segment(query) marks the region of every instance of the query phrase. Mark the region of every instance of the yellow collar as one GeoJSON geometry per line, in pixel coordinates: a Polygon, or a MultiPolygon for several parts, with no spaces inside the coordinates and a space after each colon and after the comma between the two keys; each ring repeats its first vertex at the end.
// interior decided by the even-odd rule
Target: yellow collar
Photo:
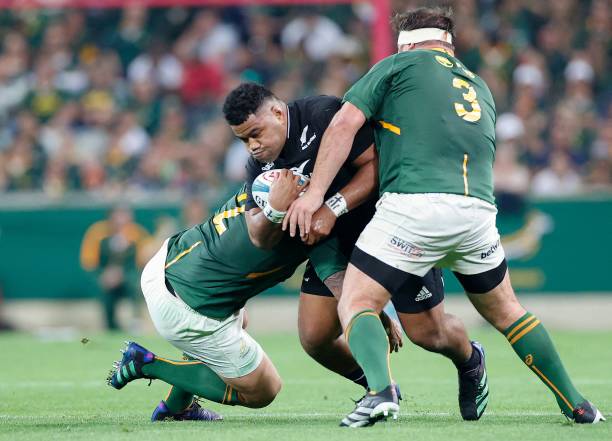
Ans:
{"type": "Polygon", "coordinates": [[[436,47],[434,48],[430,48],[428,49],[433,50],[441,52],[448,54],[446,55],[454,56],[451,52],[444,48],[440,47],[436,47]]]}

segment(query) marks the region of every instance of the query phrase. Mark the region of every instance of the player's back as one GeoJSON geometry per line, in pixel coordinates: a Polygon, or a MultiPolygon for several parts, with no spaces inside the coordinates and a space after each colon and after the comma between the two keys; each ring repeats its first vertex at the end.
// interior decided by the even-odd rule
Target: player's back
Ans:
{"type": "Polygon", "coordinates": [[[285,237],[274,249],[268,250],[255,247],[250,240],[245,219],[245,207],[246,195],[243,189],[232,197],[205,222],[175,235],[169,240],[166,264],[166,277],[181,299],[194,309],[208,316],[219,318],[226,317],[244,305],[248,299],[268,288],[273,286],[291,276],[300,263],[306,259],[306,248],[285,237]]]}
{"type": "MultiPolygon", "coordinates": [[[[465,68],[459,60],[443,51],[433,50],[412,50],[393,55],[382,61],[369,72],[374,81],[387,82],[379,89],[385,92],[380,104],[371,117],[380,123],[376,131],[376,143],[379,149],[381,173],[381,192],[416,193],[453,193],[475,196],[493,203],[492,184],[492,167],[495,151],[495,105],[490,92],[483,80],[465,68]]],[[[350,90],[344,99],[352,102],[350,90]]]]}

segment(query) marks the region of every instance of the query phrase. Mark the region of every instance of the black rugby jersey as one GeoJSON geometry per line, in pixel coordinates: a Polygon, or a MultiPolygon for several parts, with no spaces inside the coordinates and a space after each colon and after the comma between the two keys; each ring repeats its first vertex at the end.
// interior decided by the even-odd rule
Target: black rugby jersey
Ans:
{"type": "MultiPolygon", "coordinates": [[[[342,105],[342,101],[337,97],[321,95],[296,100],[288,104],[288,130],[286,142],[278,158],[274,162],[265,163],[250,157],[246,166],[247,174],[246,181],[248,198],[246,204],[247,210],[257,207],[251,192],[252,183],[262,172],[273,169],[292,169],[306,176],[310,177],[313,171],[322,137],[333,117],[342,105]]],[[[349,156],[333,181],[326,195],[326,199],[343,188],[355,174],[356,169],[350,164],[374,143],[374,130],[367,122],[356,134],[349,156]]]]}

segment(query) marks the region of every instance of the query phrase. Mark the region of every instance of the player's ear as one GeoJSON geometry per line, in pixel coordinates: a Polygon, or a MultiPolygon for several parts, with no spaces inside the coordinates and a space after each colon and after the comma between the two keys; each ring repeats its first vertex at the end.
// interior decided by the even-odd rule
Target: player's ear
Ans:
{"type": "Polygon", "coordinates": [[[281,123],[283,119],[283,111],[279,103],[274,101],[271,105],[270,109],[272,113],[277,119],[281,123]]]}

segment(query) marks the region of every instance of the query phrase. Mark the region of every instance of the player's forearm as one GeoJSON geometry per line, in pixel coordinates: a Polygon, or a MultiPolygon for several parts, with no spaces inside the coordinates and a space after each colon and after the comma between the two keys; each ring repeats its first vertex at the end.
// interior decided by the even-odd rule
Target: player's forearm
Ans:
{"type": "Polygon", "coordinates": [[[313,192],[323,197],[329,188],[335,176],[348,157],[356,133],[360,126],[356,127],[347,123],[346,119],[342,115],[342,108],[333,118],[322,139],[309,187],[309,191],[313,192]]]}
{"type": "Polygon", "coordinates": [[[345,187],[342,188],[339,193],[344,197],[349,211],[359,206],[363,203],[371,198],[376,194],[378,186],[378,167],[377,160],[373,159],[360,167],[357,172],[345,187]]]}
{"type": "Polygon", "coordinates": [[[247,226],[250,239],[253,244],[258,248],[269,249],[274,247],[281,240],[283,233],[281,228],[281,224],[272,222],[264,215],[263,211],[256,209],[251,209],[247,215],[247,226]]]}

